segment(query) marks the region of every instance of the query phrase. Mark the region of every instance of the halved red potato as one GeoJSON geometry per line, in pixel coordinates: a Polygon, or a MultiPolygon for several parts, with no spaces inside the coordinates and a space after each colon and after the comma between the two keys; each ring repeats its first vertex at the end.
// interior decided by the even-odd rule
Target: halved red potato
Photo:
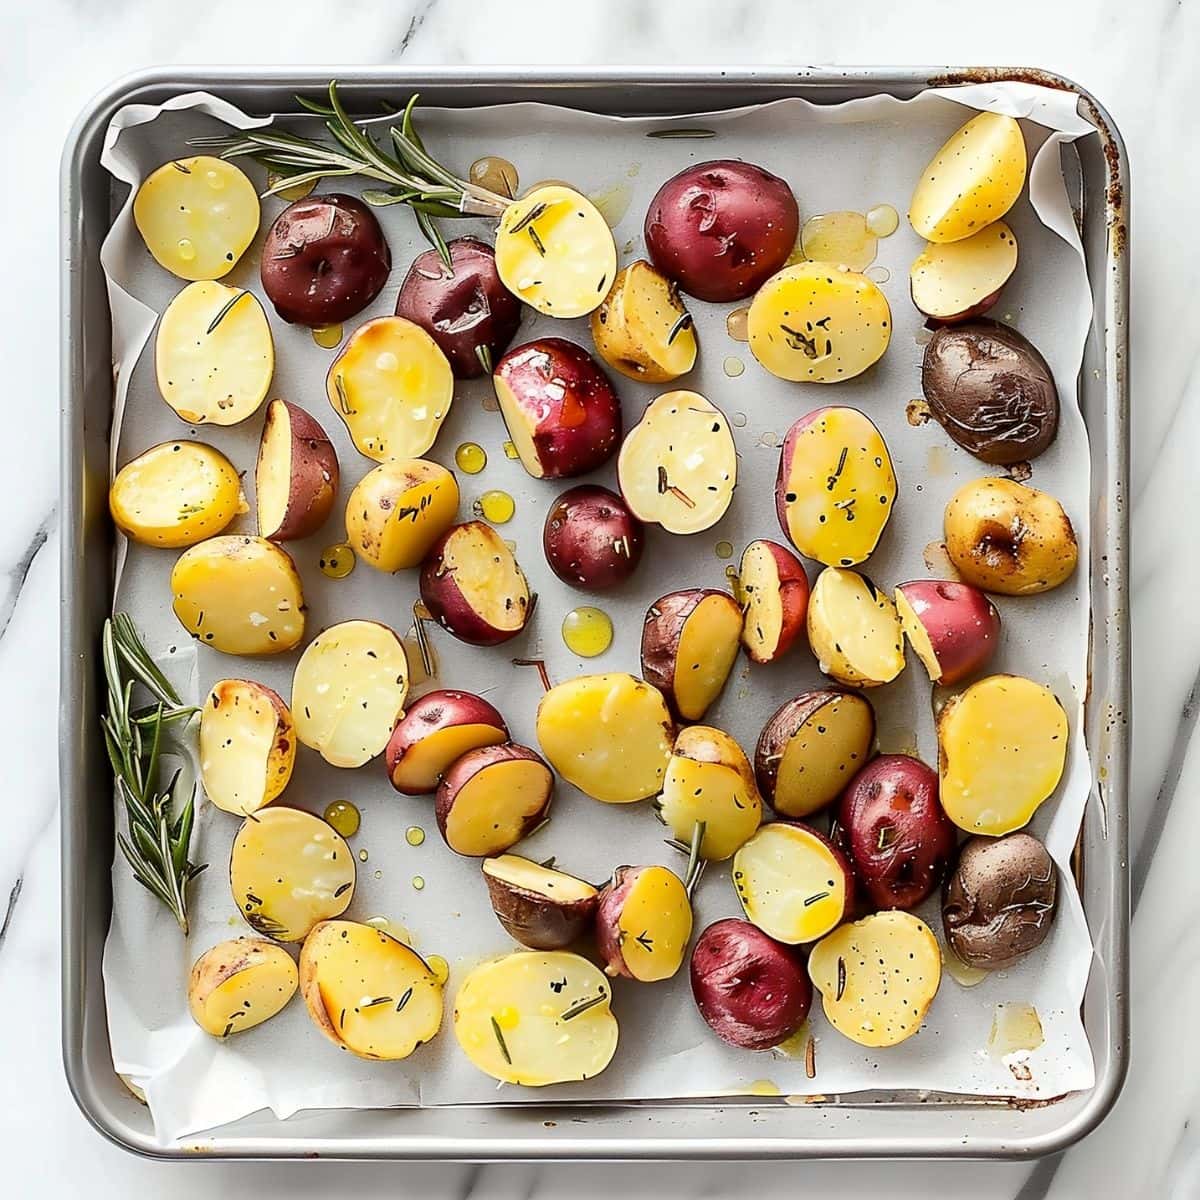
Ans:
{"type": "Polygon", "coordinates": [[[993,656],[999,644],[1001,621],[998,611],[982,591],[970,584],[944,580],[919,580],[897,585],[894,603],[905,635],[933,682],[952,685],[984,667],[993,656]]]}
{"type": "Polygon", "coordinates": [[[592,926],[600,894],[595,886],[567,873],[508,853],[483,860],[482,871],[493,910],[503,928],[517,941],[530,949],[552,950],[565,948],[592,926]]]}
{"type": "Polygon", "coordinates": [[[479,747],[469,751],[447,768],[436,790],[436,816],[439,829],[448,846],[458,854],[474,857],[488,857],[503,853],[545,820],[554,790],[554,775],[547,763],[531,748],[511,743],[479,747]]]}
{"type": "Polygon", "coordinates": [[[450,527],[435,543],[422,568],[419,585],[421,597],[433,618],[459,640],[475,645],[495,645],[511,639],[523,630],[533,612],[536,596],[531,594],[524,574],[508,546],[492,527],[478,520],[450,527]]]}
{"type": "Polygon", "coordinates": [[[783,817],[806,818],[831,803],[868,759],[875,734],[875,719],[871,703],[861,694],[827,690],[805,692],[782,705],[764,725],[755,753],[755,774],[762,795],[783,817]]]}
{"type": "Polygon", "coordinates": [[[424,459],[410,459],[384,463],[370,471],[354,488],[347,502],[345,518],[347,539],[359,557],[369,565],[381,571],[392,572],[418,566],[441,535],[453,524],[458,510],[460,494],[455,475],[440,464],[424,459]]]}
{"type": "Polygon", "coordinates": [[[328,627],[307,646],[295,669],[292,692],[292,707],[298,738],[333,766],[349,768],[359,767],[383,751],[403,710],[408,690],[408,665],[401,639],[389,628],[375,621],[353,620],[328,627]]]}
{"type": "Polygon", "coordinates": [[[597,949],[608,975],[625,977],[643,982],[654,982],[674,976],[683,962],[693,925],[692,907],[686,886],[676,874],[663,866],[618,867],[601,892],[595,918],[597,949]]]}
{"type": "Polygon", "coordinates": [[[929,243],[913,263],[910,273],[910,290],[914,305],[926,316],[945,322],[966,320],[986,312],[998,299],[1000,291],[1016,269],[1018,258],[1017,242],[1009,226],[998,219],[970,236],[950,243],[929,243]]]}
{"type": "Polygon", "coordinates": [[[739,567],[737,588],[743,612],[742,645],[751,661],[761,664],[771,663],[784,655],[804,631],[809,595],[809,583],[803,566],[791,551],[764,538],[750,543],[743,553],[739,567]]]}
{"type": "Polygon", "coordinates": [[[171,301],[160,320],[155,346],[155,363],[158,386],[163,399],[185,423],[194,424],[234,425],[254,414],[265,399],[273,376],[275,361],[273,338],[262,305],[253,293],[209,280],[189,284],[171,301]]]}
{"type": "Polygon", "coordinates": [[[448,768],[466,753],[481,747],[499,745],[509,740],[509,732],[501,714],[483,698],[467,692],[452,690],[434,690],[416,700],[396,725],[386,746],[386,761],[389,780],[398,792],[408,795],[432,794],[448,768]]]}
{"type": "Polygon", "coordinates": [[[788,944],[808,943],[823,937],[843,921],[853,908],[853,876],[847,860],[831,841],[805,824],[776,821],[762,826],[734,855],[732,871],[734,886],[747,918],[771,937],[788,944]]]}
{"type": "Polygon", "coordinates": [[[892,327],[890,309],[881,289],[868,277],[832,263],[803,261],[779,271],[763,284],[751,302],[747,326],[751,353],[766,370],[781,379],[814,383],[835,383],[860,375],[882,357],[889,344],[892,327]]]}
{"type": "Polygon", "coordinates": [[[335,449],[320,424],[306,411],[287,401],[276,399],[269,404],[259,448],[255,474],[259,535],[275,541],[286,541],[307,537],[316,532],[330,515],[339,483],[339,468],[335,449]]]}
{"type": "Polygon", "coordinates": [[[292,713],[281,697],[266,685],[245,679],[223,679],[214,684],[201,711],[198,740],[201,782],[208,799],[219,809],[245,817],[277,799],[291,778],[295,758],[296,740],[292,713]]]}
{"type": "Polygon", "coordinates": [[[453,400],[454,377],[445,355],[425,330],[402,317],[386,316],[367,321],[348,338],[328,371],[325,391],[334,410],[342,418],[358,452],[378,462],[421,457],[432,447],[453,400]]]}
{"type": "Polygon", "coordinates": [[[992,675],[972,685],[945,705],[937,719],[941,805],[954,823],[969,833],[999,836],[1024,827],[1057,787],[1066,763],[1069,724],[1061,704],[1050,688],[1015,675],[992,675]]]}
{"type": "Polygon", "coordinates": [[[247,1030],[271,1018],[285,1007],[297,990],[298,980],[297,968],[287,951],[272,942],[242,937],[218,943],[199,957],[191,969],[188,986],[189,1009],[197,1025],[212,1036],[222,1038],[247,1030]]]}
{"type": "Polygon", "coordinates": [[[647,682],[622,673],[580,676],[550,689],[539,704],[536,721],[538,742],[550,763],[562,777],[588,795],[606,803],[631,803],[659,793],[671,754],[675,731],[662,693],[647,682]]]}
{"type": "Polygon", "coordinates": [[[673,380],[693,369],[697,354],[697,340],[694,323],[680,297],[677,285],[644,260],[639,260],[622,269],[600,307],[590,317],[591,332],[597,351],[607,364],[630,378],[648,383],[661,383],[673,380]]]}
{"type": "Polygon", "coordinates": [[[844,685],[858,687],[880,686],[896,678],[904,668],[903,633],[893,602],[865,576],[853,571],[827,567],[819,574],[810,597],[807,621],[809,641],[821,671],[844,685]]]}
{"type": "Polygon", "coordinates": [[[661,525],[668,532],[680,534],[700,533],[716,524],[728,509],[737,480],[737,456],[733,437],[724,414],[703,396],[689,390],[664,393],[648,405],[639,423],[628,432],[618,456],[617,472],[620,489],[633,514],[642,521],[661,525]]]}
{"type": "Polygon", "coordinates": [[[849,567],[866,560],[875,549],[890,517],[897,489],[893,466],[884,438],[870,419],[854,408],[828,407],[815,410],[795,422],[789,430],[782,447],[775,491],[776,509],[781,528],[801,554],[832,567],[849,567]]]}
{"type": "Polygon", "coordinates": [[[644,622],[641,645],[642,675],[665,695],[674,715],[685,721],[698,721],[719,696],[734,665],[743,627],[742,611],[736,600],[726,592],[709,589],[691,589],[662,596],[649,607],[644,622]]]}

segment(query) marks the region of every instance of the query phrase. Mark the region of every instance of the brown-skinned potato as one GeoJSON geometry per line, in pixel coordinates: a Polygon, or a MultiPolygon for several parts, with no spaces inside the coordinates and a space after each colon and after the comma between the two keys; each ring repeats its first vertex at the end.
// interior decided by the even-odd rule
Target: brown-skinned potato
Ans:
{"type": "Polygon", "coordinates": [[[321,425],[306,411],[287,401],[277,399],[270,402],[260,442],[255,474],[256,503],[260,536],[279,542],[309,537],[324,524],[332,509],[339,483],[339,468],[335,449],[321,425]]]}
{"type": "Polygon", "coordinates": [[[596,887],[563,871],[508,853],[483,860],[482,871],[493,910],[502,927],[517,941],[531,950],[562,950],[579,938],[593,924],[600,895],[596,887]]]}
{"type": "Polygon", "coordinates": [[[501,714],[482,697],[463,691],[440,689],[423,694],[410,706],[395,726],[386,748],[385,758],[389,779],[398,792],[408,795],[432,794],[447,769],[467,752],[483,746],[503,744],[509,740],[509,732],[501,714]]]}

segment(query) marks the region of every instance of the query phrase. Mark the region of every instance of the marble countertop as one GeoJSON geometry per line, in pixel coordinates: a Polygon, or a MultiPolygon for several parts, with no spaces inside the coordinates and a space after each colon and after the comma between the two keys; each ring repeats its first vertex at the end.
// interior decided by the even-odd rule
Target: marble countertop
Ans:
{"type": "Polygon", "coordinates": [[[1001,9],[935,0],[886,5],[876,0],[723,0],[557,1],[401,0],[388,6],[352,0],[249,4],[218,0],[186,9],[150,0],[84,5],[75,0],[0,1],[6,35],[0,42],[0,93],[6,102],[5,155],[20,184],[3,188],[6,270],[22,283],[0,291],[9,397],[20,434],[0,440],[0,473],[10,480],[9,516],[0,526],[0,704],[8,735],[6,833],[0,840],[0,1147],[5,1159],[5,1194],[16,1196],[294,1196],[354,1191],[359,1196],[589,1197],[618,1193],[664,1197],[821,1195],[915,1197],[936,1189],[953,1197],[1200,1197],[1199,1074],[1200,948],[1188,914],[1200,904],[1200,874],[1187,858],[1200,839],[1200,758],[1192,750],[1200,677],[1200,634],[1192,585],[1200,588],[1200,555],[1176,541],[1180,514],[1200,510],[1200,477],[1193,464],[1200,433],[1200,235],[1194,212],[1200,181],[1190,89],[1200,57],[1200,4],[1178,1],[1012,0],[1001,9]],[[936,1164],[409,1166],[158,1164],[137,1160],[103,1141],[76,1110],[62,1074],[59,1045],[57,742],[57,160],[68,126],[90,95],[119,74],[161,63],[317,63],[540,64],[992,63],[1042,65],[1081,81],[1109,107],[1129,146],[1133,175],[1133,591],[1135,734],[1131,789],[1134,916],[1132,1071],[1113,1115],[1081,1146],[1043,1164],[936,1164]]]}

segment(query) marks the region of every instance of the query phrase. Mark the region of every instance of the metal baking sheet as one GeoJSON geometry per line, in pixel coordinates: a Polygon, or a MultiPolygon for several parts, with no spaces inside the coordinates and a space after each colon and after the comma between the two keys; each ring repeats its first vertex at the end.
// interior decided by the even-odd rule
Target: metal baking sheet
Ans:
{"type": "MultiPolygon", "coordinates": [[[[823,1119],[826,1105],[809,1105],[802,1109],[790,1109],[756,1100],[753,1105],[735,1104],[716,1106],[688,1106],[649,1104],[632,1109],[590,1110],[584,1115],[574,1109],[571,1114],[572,1133],[578,1134],[585,1129],[598,1145],[581,1151],[591,1157],[602,1155],[625,1156],[644,1155],[647,1151],[645,1134],[652,1125],[658,1125],[670,1139],[703,1136],[704,1118],[697,1115],[724,1111],[727,1115],[724,1130],[727,1143],[721,1155],[761,1153],[764,1113],[774,1114],[769,1120],[779,1122],[779,1137],[785,1142],[796,1139],[789,1147],[772,1151],[785,1154],[808,1153],[838,1153],[838,1149],[824,1143],[822,1126],[832,1131],[832,1122],[823,1119]],[[746,1132],[750,1132],[749,1113],[752,1107],[756,1113],[753,1126],[753,1143],[740,1144],[739,1137],[729,1138],[729,1131],[736,1128],[739,1110],[746,1121],[746,1132]],[[635,1129],[639,1134],[637,1144],[622,1143],[622,1138],[635,1129]],[[814,1138],[823,1143],[818,1148],[814,1144],[814,1138]]],[[[421,89],[428,102],[440,105],[477,104],[518,99],[553,99],[555,103],[570,103],[600,111],[633,112],[689,111],[701,107],[716,107],[712,88],[697,89],[697,79],[680,79],[654,84],[647,80],[639,80],[636,90],[613,87],[619,79],[615,75],[607,87],[601,84],[589,89],[578,81],[571,81],[566,77],[555,80],[548,97],[545,87],[531,81],[519,81],[496,76],[493,93],[481,95],[476,85],[467,88],[461,98],[448,93],[463,91],[460,81],[452,75],[437,75],[441,85],[426,77],[370,75],[338,72],[339,77],[350,79],[356,93],[362,93],[357,99],[365,108],[371,98],[370,87],[394,89],[421,89]],[[628,103],[630,97],[637,97],[636,106],[628,103]],[[576,96],[577,87],[588,94],[576,96]]],[[[1103,839],[1103,829],[1099,830],[1100,844],[1093,847],[1094,835],[1088,835],[1096,814],[1090,814],[1084,832],[1089,874],[1084,898],[1100,957],[1105,962],[1111,961],[1103,953],[1102,936],[1121,924],[1121,920],[1104,920],[1101,905],[1118,894],[1114,890],[1106,896],[1100,891],[1093,899],[1090,884],[1098,858],[1101,869],[1123,827],[1114,822],[1114,810],[1121,808],[1119,797],[1113,794],[1124,783],[1121,770],[1113,770],[1121,764],[1105,762],[1106,743],[1103,724],[1095,725],[1097,686],[1097,678],[1101,673],[1101,657],[1115,650],[1114,669],[1109,672],[1113,686],[1110,693],[1115,702],[1123,687],[1124,671],[1121,664],[1122,631],[1119,620],[1115,629],[1105,624],[1108,637],[1099,636],[1094,640],[1092,670],[1093,691],[1089,708],[1089,737],[1098,770],[1102,767],[1108,813],[1108,838],[1103,839]]],[[[1100,580],[1094,568],[1092,573],[1093,592],[1098,594],[1103,586],[1111,591],[1113,558],[1119,558],[1118,547],[1103,544],[1102,533],[1120,533],[1119,522],[1113,522],[1111,505],[1119,494],[1116,490],[1103,494],[1112,473],[1119,484],[1124,467],[1120,441],[1115,463],[1108,458],[1114,414],[1119,418],[1123,412],[1119,386],[1115,398],[1104,394],[1089,398],[1099,390],[1088,385],[1105,381],[1106,371],[1095,367],[1088,361],[1082,374],[1081,398],[1093,445],[1093,501],[1094,567],[1097,555],[1108,554],[1108,581],[1100,580]],[[1109,512],[1102,520],[1097,518],[1096,504],[1102,500],[1109,512]],[[1104,460],[1098,462],[1097,453],[1104,460]]],[[[115,93],[111,99],[113,106],[134,99],[160,99],[163,93],[201,87],[227,97],[245,108],[257,112],[290,107],[290,94],[293,88],[319,86],[323,81],[320,76],[273,81],[274,86],[255,92],[251,80],[237,81],[205,72],[192,75],[183,80],[160,81],[162,89],[152,93],[140,92],[136,95],[115,93]]],[[[908,96],[916,89],[914,79],[901,89],[899,80],[893,80],[893,86],[871,89],[864,87],[852,92],[832,95],[826,90],[833,86],[832,79],[818,84],[788,76],[755,75],[747,73],[739,85],[743,90],[729,90],[732,84],[724,83],[717,98],[720,108],[792,94],[812,99],[843,99],[852,94],[867,94],[872,90],[885,90],[908,96]]],[[[511,1115],[495,1109],[490,1115],[496,1120],[487,1122],[487,1130],[507,1129],[498,1142],[485,1149],[459,1139],[441,1149],[440,1157],[507,1157],[513,1155],[527,1157],[534,1153],[567,1156],[581,1150],[546,1144],[559,1141],[554,1137],[546,1138],[544,1128],[539,1124],[538,1150],[519,1145],[528,1132],[522,1133],[514,1125],[511,1115]]],[[[1120,243],[1123,195],[1114,195],[1112,187],[1106,189],[1103,197],[1108,213],[1088,204],[1093,192],[1089,190],[1088,154],[1084,152],[1080,165],[1085,233],[1092,234],[1092,226],[1098,219],[1091,214],[1098,211],[1108,233],[1104,248],[1118,268],[1117,283],[1123,264],[1123,247],[1120,243]]],[[[414,1113],[393,1111],[388,1113],[358,1113],[359,1117],[389,1117],[387,1145],[374,1145],[374,1152],[399,1156],[433,1156],[436,1152],[425,1140],[431,1129],[417,1130],[415,1126],[431,1123],[412,1121],[414,1113]]],[[[1099,996],[1094,998],[1099,968],[1093,982],[1085,1012],[1099,1075],[1098,1086],[1083,1099],[1085,1108],[1095,1097],[1105,1092],[1112,1074],[1109,1062],[1117,1057],[1108,1052],[1111,1038],[1102,1039],[1096,1035],[1096,1020],[1088,1015],[1087,1009],[1096,1007],[1099,1000],[1102,1013],[1112,1014],[1114,1010],[1113,987],[1101,989],[1099,996]]],[[[1050,1129],[1040,1130],[1033,1128],[1041,1123],[1032,1112],[1016,1113],[1010,1108],[985,1108],[990,1112],[1001,1112],[1019,1119],[1019,1124],[1000,1131],[986,1130],[988,1137],[995,1134],[1021,1152],[1030,1153],[1031,1134],[1047,1133],[1061,1136],[1062,1122],[1048,1122],[1050,1129]]],[[[314,1117],[310,1113],[298,1125],[297,1120],[289,1121],[286,1126],[274,1124],[278,1137],[271,1136],[272,1147],[268,1150],[262,1148],[247,1151],[251,1153],[284,1153],[307,1152],[313,1149],[307,1132],[300,1134],[301,1124],[308,1130],[314,1117]]],[[[945,1144],[936,1149],[928,1145],[910,1150],[908,1144],[889,1143],[880,1132],[877,1144],[845,1147],[841,1153],[934,1153],[950,1151],[960,1142],[962,1125],[961,1121],[955,1123],[953,1142],[940,1134],[945,1144]]],[[[249,1126],[259,1131],[269,1123],[259,1122],[242,1122],[223,1129],[214,1137],[200,1140],[205,1147],[217,1152],[244,1152],[249,1140],[240,1133],[249,1126]]],[[[347,1139],[337,1139],[338,1153],[354,1154],[373,1152],[362,1145],[362,1134],[367,1125],[342,1113],[340,1121],[329,1114],[320,1114],[329,1118],[331,1136],[333,1126],[354,1130],[347,1139]]],[[[907,1094],[879,1094],[878,1104],[866,1103],[860,1093],[853,1098],[854,1111],[881,1113],[883,1103],[887,1103],[887,1111],[901,1110],[920,1098],[907,1094]]],[[[1093,258],[1096,249],[1089,243],[1090,274],[1106,305],[1113,299],[1104,284],[1112,278],[1105,269],[1106,264],[1093,258]]],[[[919,1110],[923,1118],[918,1124],[921,1140],[927,1139],[936,1122],[931,1115],[943,1107],[939,1102],[936,1106],[925,1102],[919,1110]]],[[[72,314],[99,341],[100,330],[107,331],[106,315],[102,326],[94,322],[96,314],[90,309],[85,319],[72,314]]],[[[92,855],[107,853],[111,843],[111,833],[97,832],[90,848],[92,855]]],[[[94,727],[94,712],[90,711],[82,717],[76,709],[72,715],[71,729],[77,724],[85,733],[94,727]]],[[[1123,756],[1123,741],[1118,728],[1109,730],[1114,760],[1123,756]]],[[[107,548],[100,550],[91,574],[94,582],[99,574],[106,576],[107,548]]],[[[1079,1097],[1073,1097],[1047,1109],[1034,1112],[1054,1112],[1056,1116],[1073,1107],[1079,1107],[1079,1097]]],[[[1111,338],[1098,339],[1094,328],[1089,347],[1089,360],[1098,346],[1105,350],[1111,346],[1111,338]]],[[[94,410],[106,418],[111,399],[110,395],[90,398],[99,406],[94,410]]],[[[663,1145],[651,1154],[676,1156],[686,1152],[680,1147],[663,1145]]],[[[72,437],[78,433],[70,416],[79,414],[68,402],[66,428],[72,437]]],[[[977,1107],[960,1101],[944,1105],[965,1115],[977,1107]]],[[[1097,594],[1093,610],[1096,617],[1105,606],[1106,597],[1097,594]]],[[[81,634],[93,647],[98,626],[81,634]]],[[[103,1014],[93,1006],[91,1020],[98,1021],[103,1029],[103,1014]]],[[[77,664],[74,654],[67,661],[81,667],[87,661],[87,651],[77,664]]],[[[547,1110],[539,1105],[533,1112],[544,1119],[547,1110]]],[[[95,240],[103,235],[106,225],[93,231],[95,240]]],[[[69,198],[78,207],[80,198],[76,190],[69,198]]],[[[102,607],[107,597],[106,588],[98,593],[102,607]]],[[[868,1129],[861,1134],[868,1142],[872,1140],[872,1132],[868,1129]]],[[[1089,149],[1094,149],[1098,139],[1088,139],[1089,149]]],[[[705,1140],[705,1153],[711,1152],[711,1141],[705,1140]]],[[[78,600],[78,593],[68,592],[70,600],[78,600]]],[[[64,476],[70,490],[69,467],[64,476]]],[[[1048,78],[1039,76],[1033,81],[1045,83],[1048,78]]],[[[64,584],[69,587],[68,573],[64,570],[64,584]]],[[[68,561],[73,567],[78,560],[68,556],[68,561]]],[[[71,956],[69,941],[68,952],[63,958],[66,962],[71,956]]],[[[1113,166],[1121,166],[1119,152],[1113,166]]],[[[103,512],[103,495],[101,491],[101,505],[96,511],[103,512]]],[[[113,1115],[111,1110],[104,1114],[111,1121],[113,1115]]],[[[1102,154],[1102,166],[1110,165],[1102,154]]],[[[81,141],[76,138],[75,146],[77,153],[81,141]]],[[[99,478],[102,489],[104,480],[102,470],[99,478]]],[[[68,497],[67,512],[73,512],[68,497]]],[[[518,1117],[515,1123],[518,1128],[523,1120],[518,1117]]],[[[64,800],[71,794],[64,788],[64,800]]],[[[986,1152],[997,1153],[998,1146],[986,1152]]],[[[106,902],[101,912],[108,913],[106,902]]],[[[1105,311],[1098,302],[1097,311],[1105,311]]],[[[1029,73],[1021,73],[1023,78],[1029,78],[1029,73]]],[[[1119,872],[1114,882],[1119,885],[1119,872]]],[[[68,171],[72,165],[68,155],[68,171]]],[[[1123,421],[1118,420],[1117,425],[1123,427],[1123,421]]],[[[1122,611],[1119,602],[1115,610],[1122,611]]],[[[461,1125],[456,1116],[455,1126],[461,1125]]],[[[86,453],[82,461],[87,465],[86,453]]],[[[64,695],[71,695],[68,687],[64,695]]],[[[1125,990],[1117,986],[1117,993],[1125,990]]],[[[111,1066],[107,1071],[111,1079],[111,1066]]],[[[1119,305],[1119,294],[1115,299],[1119,305]]]]}

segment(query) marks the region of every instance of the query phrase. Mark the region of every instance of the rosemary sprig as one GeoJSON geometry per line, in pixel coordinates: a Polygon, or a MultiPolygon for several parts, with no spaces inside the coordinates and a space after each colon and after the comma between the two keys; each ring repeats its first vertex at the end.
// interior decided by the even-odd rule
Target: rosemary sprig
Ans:
{"type": "Polygon", "coordinates": [[[116,793],[126,812],[127,833],[118,833],[117,842],[136,879],[170,909],[184,935],[188,934],[187,886],[206,866],[191,863],[188,854],[194,819],[194,790],[185,788],[181,772],[176,772],[164,790],[158,785],[163,733],[168,724],[192,718],[198,710],[185,705],[146,651],[128,614],[118,613],[103,626],[102,654],[107,690],[107,705],[101,721],[107,750],[114,772],[116,793]],[[132,709],[134,686],[141,685],[155,700],[149,711],[132,709]]]}

